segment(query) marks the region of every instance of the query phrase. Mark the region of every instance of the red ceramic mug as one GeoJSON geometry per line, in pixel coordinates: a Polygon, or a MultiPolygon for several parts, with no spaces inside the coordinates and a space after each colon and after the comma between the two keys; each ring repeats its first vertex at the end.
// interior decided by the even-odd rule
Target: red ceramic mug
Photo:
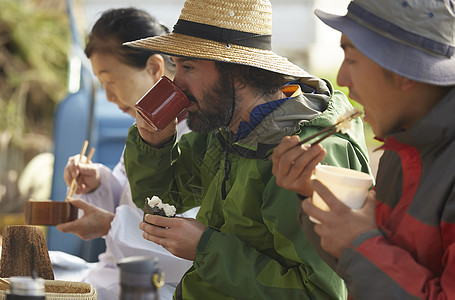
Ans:
{"type": "Polygon", "coordinates": [[[163,129],[176,118],[186,113],[186,109],[190,104],[190,102],[184,93],[166,76],[162,76],[154,85],[135,105],[136,109],[139,114],[149,125],[157,130],[161,130],[163,129]]]}

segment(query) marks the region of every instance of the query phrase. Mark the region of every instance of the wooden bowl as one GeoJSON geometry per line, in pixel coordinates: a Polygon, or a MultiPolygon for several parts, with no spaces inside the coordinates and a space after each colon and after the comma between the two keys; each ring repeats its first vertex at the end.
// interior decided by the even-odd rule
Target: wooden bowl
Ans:
{"type": "Polygon", "coordinates": [[[71,221],[76,220],[78,216],[78,208],[74,207],[70,202],[64,201],[54,201],[48,200],[40,201],[34,200],[30,200],[26,202],[25,215],[25,224],[30,225],[45,225],[50,226],[68,222],[71,221]]]}

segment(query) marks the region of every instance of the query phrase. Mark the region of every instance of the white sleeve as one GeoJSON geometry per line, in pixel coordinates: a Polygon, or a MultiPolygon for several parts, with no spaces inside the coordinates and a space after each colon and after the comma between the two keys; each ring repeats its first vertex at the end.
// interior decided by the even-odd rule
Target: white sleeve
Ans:
{"type": "Polygon", "coordinates": [[[177,140],[180,140],[181,136],[186,133],[191,132],[187,125],[187,120],[185,119],[181,121],[180,121],[177,126],[177,140]]]}
{"type": "Polygon", "coordinates": [[[83,194],[77,194],[75,198],[83,199],[85,201],[110,212],[114,213],[117,206],[119,206],[125,184],[127,183],[127,179],[125,171],[124,172],[123,157],[114,169],[114,171],[112,171],[107,167],[101,164],[95,164],[98,169],[100,176],[100,185],[97,189],[90,193],[82,195],[83,194]]]}
{"type": "Polygon", "coordinates": [[[147,240],[142,237],[142,232],[139,228],[139,224],[142,220],[143,216],[143,212],[139,209],[130,207],[126,205],[120,205],[117,209],[108,234],[105,238],[106,246],[110,251],[115,261],[125,257],[134,256],[150,256],[158,258],[160,269],[165,272],[166,282],[179,282],[183,275],[192,265],[192,261],[186,260],[175,256],[161,246],[147,240]]]}

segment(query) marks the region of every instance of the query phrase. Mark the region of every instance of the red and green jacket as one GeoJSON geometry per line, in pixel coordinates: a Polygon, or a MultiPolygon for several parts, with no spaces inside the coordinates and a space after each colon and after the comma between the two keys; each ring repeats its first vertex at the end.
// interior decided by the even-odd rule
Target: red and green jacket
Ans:
{"type": "MultiPolygon", "coordinates": [[[[191,269],[185,274],[175,293],[176,299],[346,299],[347,293],[343,281],[318,255],[300,229],[297,220],[297,200],[294,193],[277,186],[275,178],[272,174],[272,162],[268,159],[274,148],[285,135],[297,134],[304,137],[333,124],[339,116],[352,107],[343,93],[332,90],[331,86],[323,81],[309,78],[300,86],[296,84],[287,86],[282,90],[289,96],[254,111],[250,123],[241,125],[237,135],[232,137],[224,128],[212,134],[187,133],[179,142],[173,142],[158,149],[144,144],[135,125],[129,130],[125,153],[125,164],[132,191],[133,200],[142,208],[145,197],[157,195],[164,201],[174,205],[181,211],[201,205],[196,219],[208,227],[198,244],[196,258],[191,269]]],[[[363,134],[363,124],[357,119],[350,135],[336,134],[322,142],[328,153],[324,162],[369,172],[368,159],[363,134]]]]}
{"type": "Polygon", "coordinates": [[[455,119],[453,115],[455,111],[455,88],[444,98],[422,119],[409,130],[387,135],[384,146],[384,153],[380,161],[375,189],[377,194],[376,222],[378,229],[365,232],[356,238],[343,253],[336,266],[336,271],[346,282],[350,296],[355,299],[455,299],[455,119]]]}

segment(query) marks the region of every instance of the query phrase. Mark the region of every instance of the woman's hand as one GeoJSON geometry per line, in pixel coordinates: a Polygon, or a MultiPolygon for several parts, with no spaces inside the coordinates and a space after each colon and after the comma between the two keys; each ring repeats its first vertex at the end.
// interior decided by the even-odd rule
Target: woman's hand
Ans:
{"type": "Polygon", "coordinates": [[[107,234],[111,226],[111,223],[114,217],[114,214],[97,207],[84,201],[79,199],[74,199],[76,200],[71,200],[71,204],[79,209],[83,210],[84,215],[80,218],[74,221],[69,222],[56,225],[57,229],[64,233],[72,233],[84,240],[90,240],[104,236],[107,234]]]}
{"type": "Polygon", "coordinates": [[[75,193],[82,194],[86,194],[91,192],[98,188],[101,182],[100,176],[99,172],[97,168],[91,161],[87,162],[87,157],[83,156],[80,163],[79,160],[80,156],[79,154],[73,156],[69,158],[64,170],[64,179],[67,186],[70,187],[71,183],[74,178],[78,178],[78,187],[75,193]]]}

